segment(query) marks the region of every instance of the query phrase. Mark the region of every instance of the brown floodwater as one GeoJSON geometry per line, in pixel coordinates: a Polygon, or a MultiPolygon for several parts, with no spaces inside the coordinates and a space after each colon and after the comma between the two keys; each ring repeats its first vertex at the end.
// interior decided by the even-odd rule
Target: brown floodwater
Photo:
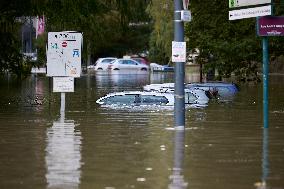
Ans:
{"type": "MultiPolygon", "coordinates": [[[[141,90],[143,85],[154,83],[173,82],[173,73],[139,74],[122,74],[88,73],[75,80],[75,92],[66,94],[66,109],[65,113],[60,114],[60,93],[52,93],[52,82],[44,76],[33,75],[22,81],[18,81],[8,76],[0,80],[0,189],[39,189],[43,188],[58,189],[161,189],[229,189],[284,189],[284,76],[271,74],[269,86],[269,129],[262,129],[262,83],[240,85],[240,91],[234,98],[219,100],[212,100],[206,108],[186,109],[186,130],[183,132],[167,129],[173,127],[173,109],[112,109],[100,107],[95,101],[100,97],[110,92],[129,90],[141,90]]],[[[198,80],[199,76],[187,75],[187,81],[198,80]]]]}

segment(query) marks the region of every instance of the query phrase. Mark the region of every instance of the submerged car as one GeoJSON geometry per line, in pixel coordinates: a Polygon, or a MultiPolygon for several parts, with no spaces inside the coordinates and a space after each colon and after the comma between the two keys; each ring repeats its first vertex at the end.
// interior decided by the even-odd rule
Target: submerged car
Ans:
{"type": "Polygon", "coordinates": [[[185,88],[195,88],[202,89],[208,91],[214,96],[218,96],[223,97],[235,95],[239,90],[237,85],[233,83],[219,82],[206,82],[204,83],[191,83],[185,84],[185,88]]]}
{"type": "MultiPolygon", "coordinates": [[[[211,97],[209,93],[202,89],[185,89],[185,100],[186,100],[192,96],[192,95],[198,98],[198,103],[201,104],[207,104],[209,100],[211,97]]],[[[152,84],[144,86],[143,89],[144,91],[153,92],[170,93],[174,94],[174,83],[166,83],[164,84],[152,84]]],[[[189,99],[187,100],[189,101],[190,101],[189,99]]]]}
{"type": "Polygon", "coordinates": [[[139,70],[144,71],[148,71],[149,67],[148,65],[144,64],[142,64],[132,59],[117,59],[114,61],[110,63],[112,64],[109,64],[108,69],[111,70],[132,70],[141,71],[139,70]]]}
{"type": "MultiPolygon", "coordinates": [[[[120,92],[107,94],[106,96],[102,97],[95,102],[101,105],[156,105],[169,106],[173,106],[174,104],[174,94],[172,93],[149,92],[146,91],[130,91],[126,92],[120,92]]],[[[193,93],[188,92],[190,93],[186,93],[185,98],[185,104],[198,104],[203,105],[207,103],[209,101],[206,101],[200,97],[193,93]]]]}
{"type": "MultiPolygon", "coordinates": [[[[237,93],[239,90],[236,84],[232,83],[218,82],[210,82],[206,83],[188,83],[184,85],[185,90],[193,90],[200,89],[204,91],[209,98],[220,97],[224,97],[231,96],[237,93]]],[[[165,83],[161,84],[152,84],[144,86],[143,89],[146,91],[156,91],[165,92],[169,91],[174,92],[174,83],[165,83]]]]}
{"type": "Polygon", "coordinates": [[[107,57],[105,58],[99,58],[94,65],[91,65],[87,67],[88,69],[101,70],[107,70],[109,65],[112,61],[116,60],[118,58],[111,57],[107,57]]]}

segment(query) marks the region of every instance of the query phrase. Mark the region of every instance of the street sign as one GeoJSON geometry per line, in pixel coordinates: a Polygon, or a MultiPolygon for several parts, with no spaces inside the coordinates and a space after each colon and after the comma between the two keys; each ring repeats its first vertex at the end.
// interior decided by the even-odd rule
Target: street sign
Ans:
{"type": "Polygon", "coordinates": [[[233,8],[245,6],[255,5],[266,4],[271,3],[271,0],[229,0],[229,8],[233,8]]]}
{"type": "Polygon", "coordinates": [[[182,10],[181,13],[181,20],[185,22],[190,22],[192,20],[191,13],[189,10],[182,10]]]}
{"type": "Polygon", "coordinates": [[[74,92],[74,77],[53,77],[53,92],[74,92]]]}
{"type": "Polygon", "coordinates": [[[47,57],[47,76],[61,76],[80,77],[81,69],[81,58],[82,34],[73,32],[48,32],[47,57]]]}
{"type": "Polygon", "coordinates": [[[172,62],[186,62],[186,42],[180,42],[172,41],[172,62]]]}
{"type": "Polygon", "coordinates": [[[284,17],[282,16],[276,17],[278,16],[268,16],[264,17],[261,17],[257,19],[257,32],[259,36],[284,36],[284,17]]]}
{"type": "Polygon", "coordinates": [[[242,9],[229,11],[229,20],[234,20],[248,18],[271,15],[272,10],[271,5],[266,5],[268,6],[265,6],[253,8],[242,9]]]}

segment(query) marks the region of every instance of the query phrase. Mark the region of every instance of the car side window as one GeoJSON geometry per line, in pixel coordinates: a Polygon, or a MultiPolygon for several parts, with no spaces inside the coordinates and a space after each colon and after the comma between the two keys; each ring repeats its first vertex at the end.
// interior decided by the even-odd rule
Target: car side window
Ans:
{"type": "Polygon", "coordinates": [[[137,63],[131,60],[128,60],[128,64],[131,65],[137,65],[137,63]]]}
{"type": "Polygon", "coordinates": [[[123,60],[119,60],[118,63],[119,64],[124,64],[124,61],[123,60]]]}
{"type": "Polygon", "coordinates": [[[136,99],[136,95],[135,94],[131,95],[133,94],[129,95],[118,95],[109,97],[103,100],[104,104],[108,105],[112,105],[113,103],[113,105],[117,104],[126,105],[134,104],[136,99]]]}
{"type": "Polygon", "coordinates": [[[169,102],[167,98],[163,96],[147,95],[141,95],[141,103],[144,104],[157,104],[159,105],[163,104],[167,104],[169,102]]]}
{"type": "Polygon", "coordinates": [[[109,63],[113,61],[113,59],[106,59],[101,62],[103,63],[109,63]]]}

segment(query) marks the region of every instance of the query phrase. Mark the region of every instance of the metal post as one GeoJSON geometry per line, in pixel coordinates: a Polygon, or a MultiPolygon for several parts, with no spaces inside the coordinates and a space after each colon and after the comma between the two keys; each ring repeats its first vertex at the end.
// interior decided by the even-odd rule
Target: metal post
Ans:
{"type": "Polygon", "coordinates": [[[65,112],[65,94],[63,91],[61,94],[61,102],[60,113],[65,112]]]}
{"type": "Polygon", "coordinates": [[[263,131],[263,141],[262,158],[262,185],[266,186],[266,181],[268,177],[269,173],[269,147],[268,149],[269,145],[269,132],[268,128],[264,128],[263,131]]]}
{"type": "MultiPolygon", "coordinates": [[[[184,86],[184,79],[185,75],[184,66],[184,62],[176,62],[175,65],[175,97],[174,110],[175,128],[178,129],[184,129],[185,125],[185,107],[184,86]]],[[[174,41],[179,42],[184,42],[184,25],[182,21],[181,20],[181,15],[180,11],[182,10],[182,0],[174,0],[174,41]]]]}
{"type": "Polygon", "coordinates": [[[269,62],[268,37],[264,37],[262,38],[263,52],[263,126],[264,128],[268,128],[269,126],[268,120],[269,108],[268,97],[268,93],[269,75],[268,77],[269,69],[269,62]]]}
{"type": "Polygon", "coordinates": [[[172,180],[168,187],[170,189],[183,189],[187,188],[188,184],[188,183],[184,181],[184,176],[182,175],[183,171],[183,165],[185,150],[185,132],[181,131],[183,130],[179,130],[175,132],[174,143],[174,165],[172,174],[170,177],[171,181],[172,180]]]}

